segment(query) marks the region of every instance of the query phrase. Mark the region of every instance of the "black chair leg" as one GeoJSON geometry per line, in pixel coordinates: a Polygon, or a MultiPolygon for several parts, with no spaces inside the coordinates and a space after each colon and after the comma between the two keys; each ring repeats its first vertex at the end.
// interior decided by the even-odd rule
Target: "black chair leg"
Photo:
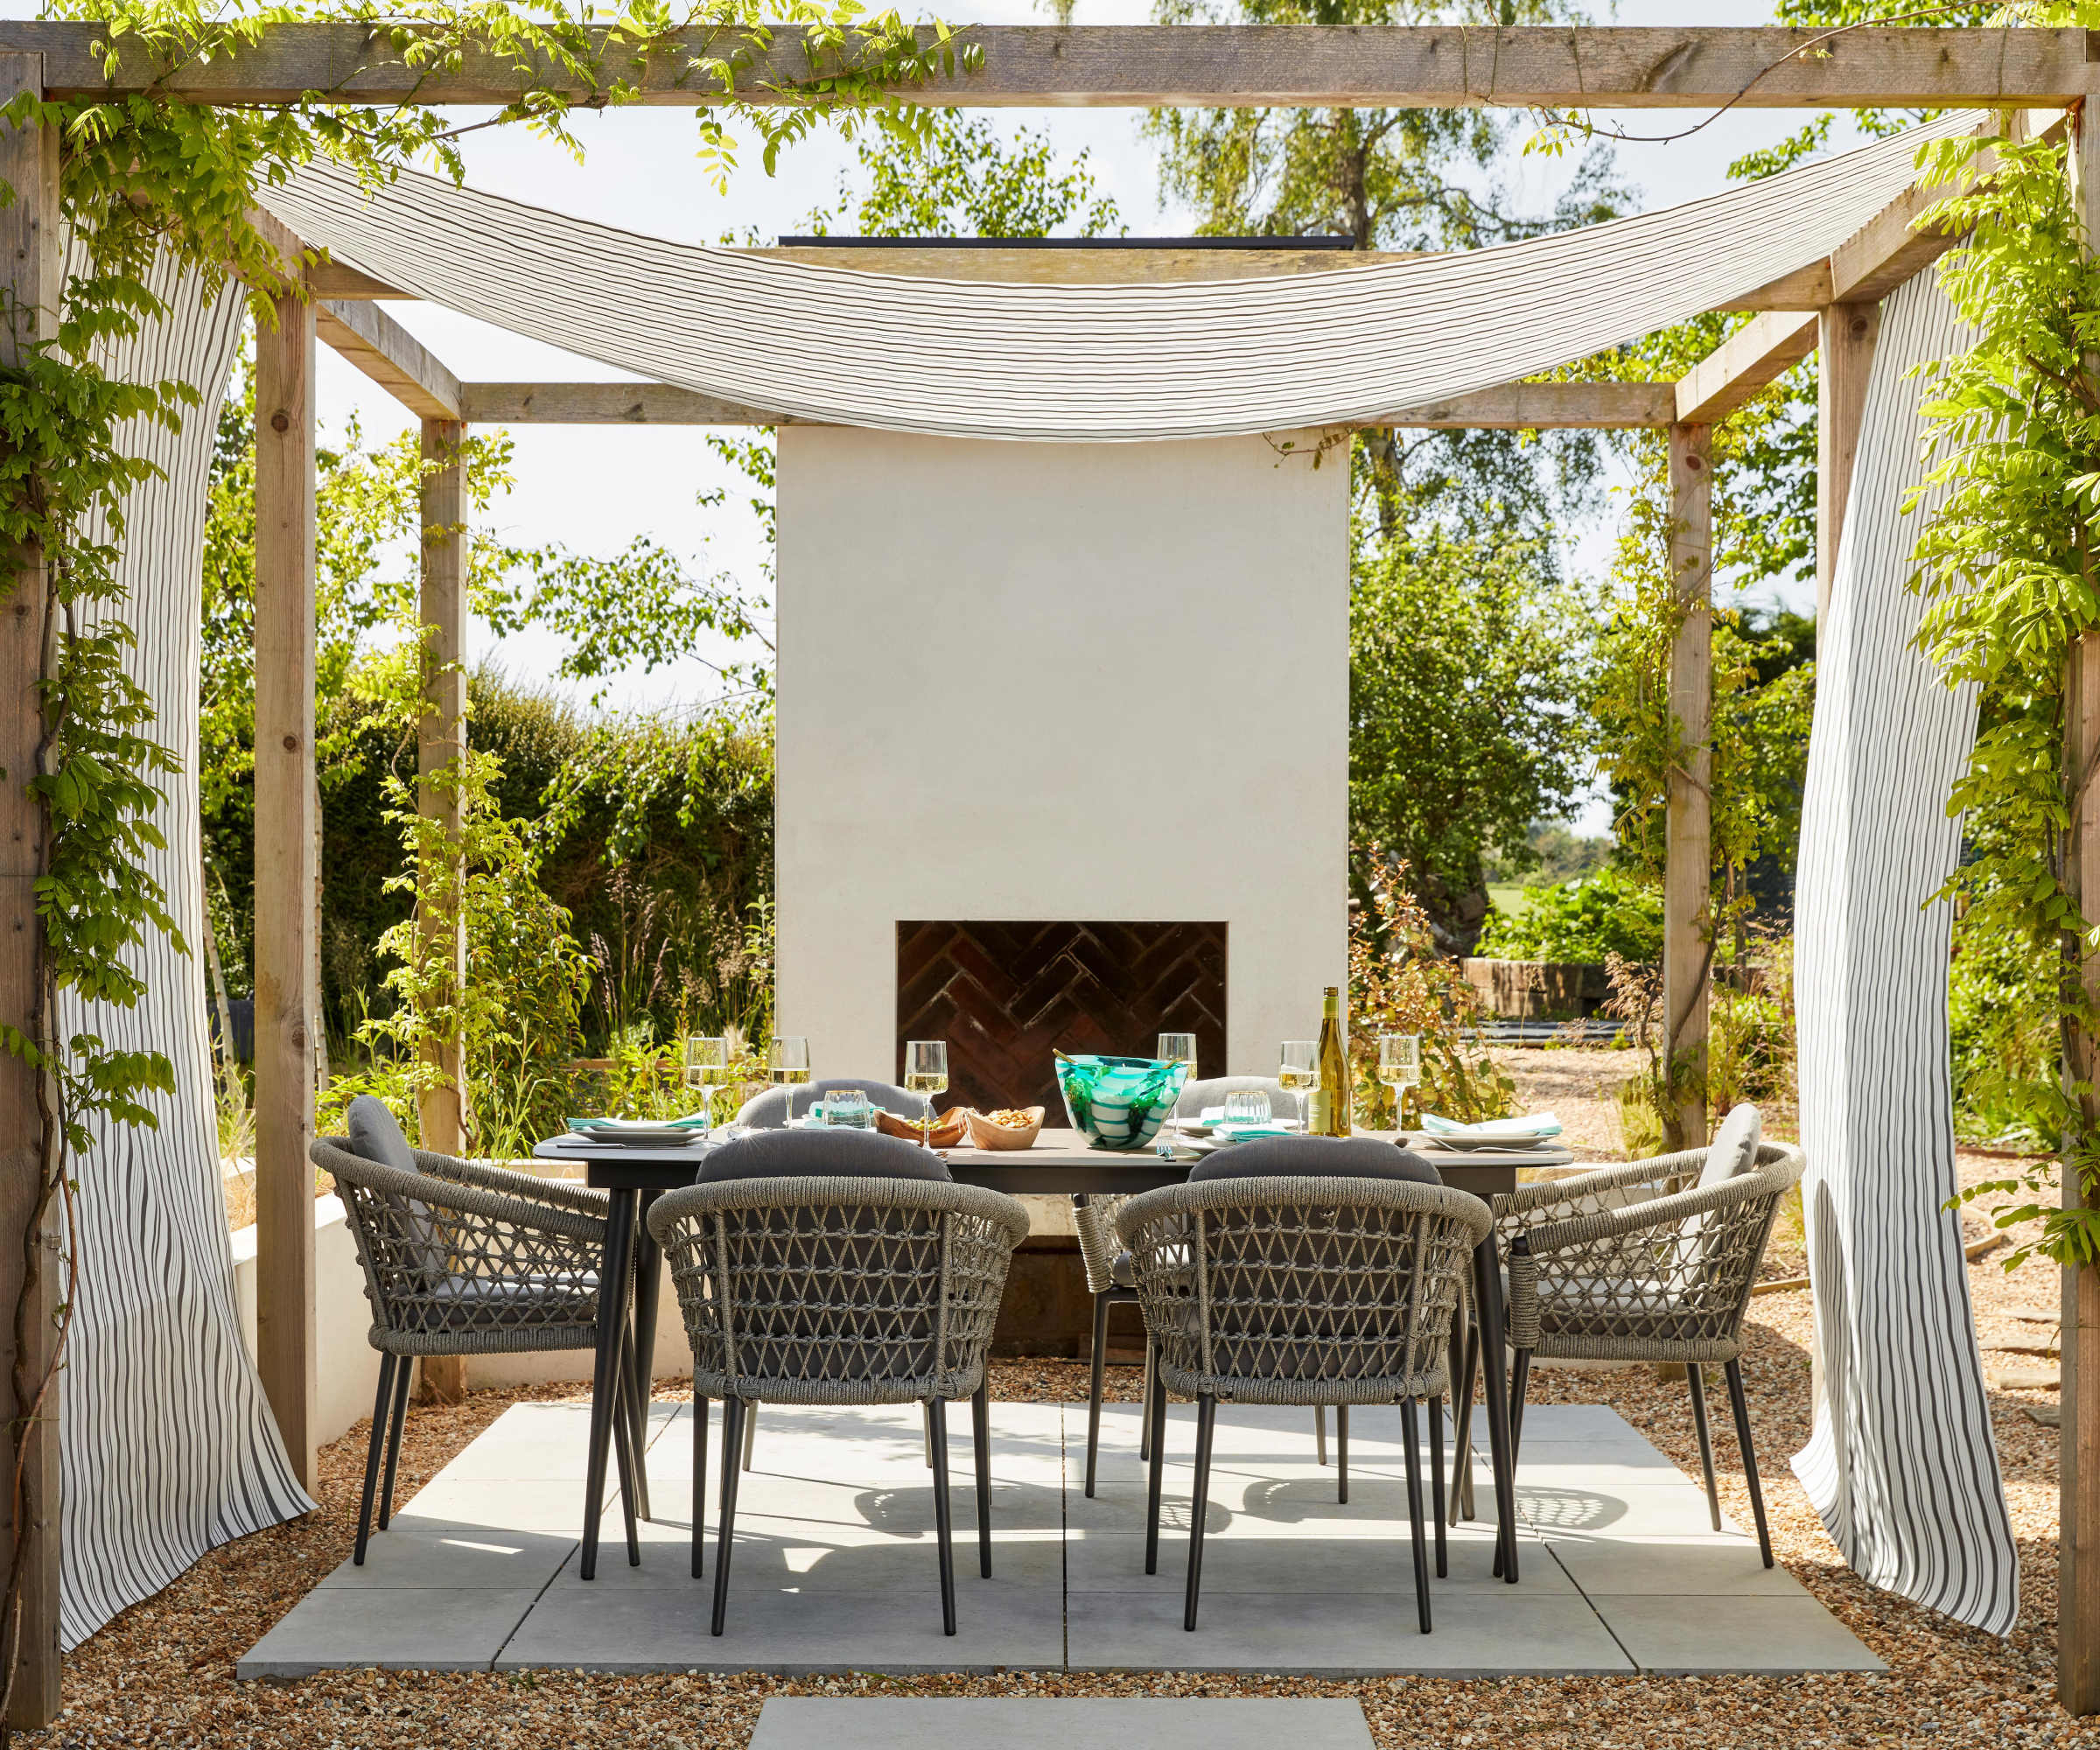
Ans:
{"type": "Polygon", "coordinates": [[[1424,1508],[1417,1406],[1413,1398],[1405,1398],[1401,1404],[1414,1572],[1420,1632],[1425,1634],[1432,1632],[1429,1576],[1424,1533],[1424,1508]]]}
{"type": "Polygon", "coordinates": [[[713,1593],[710,1634],[720,1637],[724,1631],[738,1478],[738,1459],[742,1442],[743,1423],[747,1406],[742,1399],[732,1396],[724,1399],[723,1440],[723,1480],[721,1516],[718,1529],[717,1564],[713,1593]]]}
{"type": "Polygon", "coordinates": [[[1166,1413],[1164,1381],[1155,1367],[1147,1398],[1152,1426],[1148,1487],[1148,1516],[1144,1572],[1151,1575],[1158,1572],[1158,1533],[1163,1477],[1166,1413]]]}
{"type": "Polygon", "coordinates": [[[1315,1405],[1313,1411],[1317,1463],[1324,1467],[1328,1462],[1327,1426],[1325,1405],[1315,1405]]]}
{"type": "Polygon", "coordinates": [[[1156,1429],[1152,1386],[1158,1366],[1158,1353],[1147,1334],[1144,1377],[1141,1394],[1142,1399],[1139,1456],[1141,1462],[1149,1462],[1152,1455],[1153,1438],[1156,1429]]]}
{"type": "Polygon", "coordinates": [[[972,1435],[976,1466],[976,1502],[981,1577],[990,1578],[993,1574],[990,1515],[991,1495],[988,1382],[982,1380],[972,1398],[972,1435]]]}
{"type": "Polygon", "coordinates": [[[1510,1402],[1510,1459],[1513,1475],[1517,1463],[1521,1443],[1521,1432],[1532,1355],[1530,1348],[1516,1349],[1512,1372],[1512,1390],[1510,1402]]]}
{"type": "Polygon", "coordinates": [[[1686,1372],[1698,1440],[1704,1488],[1709,1502],[1712,1529],[1717,1532],[1722,1530],[1722,1516],[1718,1502],[1711,1431],[1701,1364],[1694,1362],[1688,1365],[1686,1372]]]}
{"type": "Polygon", "coordinates": [[[1437,1578],[1448,1577],[1444,1465],[1444,1401],[1440,1395],[1428,1400],[1430,1462],[1435,1566],[1437,1578]]]}
{"type": "Polygon", "coordinates": [[[1185,1603],[1184,1631],[1193,1632],[1196,1627],[1201,1574],[1204,1533],[1208,1510],[1208,1492],[1217,1402],[1213,1395],[1199,1396],[1194,1476],[1191,1506],[1191,1530],[1185,1603]]]}
{"type": "Polygon", "coordinates": [[[1466,1334],[1459,1386],[1454,1397],[1454,1446],[1452,1511],[1458,1517],[1473,1518],[1474,1495],[1470,1469],[1472,1413],[1479,1361],[1478,1325],[1469,1325],[1466,1334]]]}
{"type": "Polygon", "coordinates": [[[1349,1406],[1343,1404],[1336,1408],[1338,1491],[1338,1502],[1345,1505],[1348,1500],[1348,1453],[1349,1406]]]}
{"type": "Polygon", "coordinates": [[[382,1352],[364,1479],[360,1510],[354,1552],[354,1564],[361,1566],[364,1563],[391,1410],[397,1357],[382,1352]]]}
{"type": "Polygon", "coordinates": [[[635,1449],[627,1401],[635,1391],[631,1376],[622,1374],[616,1384],[612,1441],[630,1566],[640,1566],[640,1559],[636,1517],[640,1457],[635,1449]]]}
{"type": "Polygon", "coordinates": [[[710,1399],[696,1392],[692,1407],[694,1451],[690,1540],[691,1576],[696,1579],[704,1576],[704,1516],[707,1474],[706,1445],[710,1430],[710,1399]]]}
{"type": "Polygon", "coordinates": [[[746,1404],[742,1444],[741,1467],[747,1472],[752,1468],[755,1443],[757,1404],[746,1404]]]}
{"type": "Polygon", "coordinates": [[[1106,1339],[1110,1302],[1105,1294],[1094,1296],[1093,1351],[1090,1380],[1088,1420],[1084,1493],[1090,1499],[1096,1494],[1097,1454],[1104,1385],[1106,1339]]]}
{"type": "Polygon", "coordinates": [[[408,1357],[400,1358],[396,1372],[390,1426],[378,1516],[378,1528],[384,1530],[389,1526],[393,1497],[405,1421],[405,1411],[414,1370],[413,1362],[408,1357]]]}
{"type": "Polygon", "coordinates": [[[934,1453],[934,1493],[943,1628],[944,1635],[954,1636],[956,1632],[951,1508],[948,1477],[948,1460],[944,1401],[936,1396],[927,1403],[927,1417],[934,1453]]]}
{"type": "Polygon", "coordinates": [[[1769,1570],[1774,1565],[1765,1504],[1755,1456],[1740,1358],[1726,1363],[1726,1372],[1739,1445],[1753,1508],[1763,1565],[1769,1570]]]}

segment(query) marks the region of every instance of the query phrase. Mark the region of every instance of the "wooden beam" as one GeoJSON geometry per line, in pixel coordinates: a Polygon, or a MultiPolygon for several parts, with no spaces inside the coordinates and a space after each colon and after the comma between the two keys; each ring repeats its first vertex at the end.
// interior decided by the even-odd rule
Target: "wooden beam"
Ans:
{"type": "Polygon", "coordinates": [[[1670,430],[1669,462],[1673,509],[1668,558],[1684,614],[1671,652],[1669,701],[1678,752],[1668,774],[1664,896],[1664,978],[1665,1060],[1672,1087],[1682,1089],[1671,1110],[1662,1113],[1668,1149],[1700,1147],[1707,1140],[1704,1090],[1712,932],[1711,913],[1711,743],[1712,585],[1710,427],[1679,424],[1670,430]]]}
{"type": "Polygon", "coordinates": [[[295,1471],[310,1492],[317,1487],[313,1169],[308,1152],[313,1132],[318,994],[312,989],[312,901],[319,864],[314,850],[315,541],[314,431],[315,305],[296,291],[274,301],[275,323],[258,321],[256,338],[256,442],[255,876],[255,1108],[258,1239],[257,1357],[262,1382],[295,1471]]]}
{"type": "Polygon", "coordinates": [[[1912,228],[1916,219],[1952,191],[1942,186],[1914,185],[1834,250],[1830,259],[1832,304],[1872,304],[1956,245],[1962,239],[1936,228],[1922,233],[1912,228]]]}
{"type": "Polygon", "coordinates": [[[1836,560],[1846,511],[1871,365],[1878,336],[1880,304],[1854,303],[1831,305],[1818,318],[1821,354],[1818,380],[1816,574],[1818,624],[1826,623],[1836,560]]]}
{"type": "Polygon", "coordinates": [[[639,383],[466,383],[460,385],[460,410],[463,419],[470,424],[582,424],[773,425],[811,423],[666,385],[639,383]]]}
{"type": "MultiPolygon", "coordinates": [[[[1810,28],[1113,25],[971,27],[962,37],[984,51],[981,70],[902,88],[914,101],[939,106],[1463,107],[1648,108],[1985,106],[2012,101],[2066,106],[2088,85],[2086,33],[2080,29],[1863,29],[1839,35],[1810,28]]],[[[0,46],[46,52],[54,95],[103,95],[165,91],[200,103],[285,103],[318,92],[340,103],[505,104],[529,86],[600,98],[626,80],[644,103],[688,107],[716,101],[719,84],[701,65],[734,46],[720,31],[675,32],[645,61],[595,30],[587,39],[598,59],[574,72],[475,46],[436,67],[406,66],[388,31],[358,24],[270,25],[252,43],[164,62],[136,41],[121,43],[114,70],[106,66],[102,24],[0,22],[0,46]]],[[[737,82],[745,101],[789,101],[786,88],[813,71],[802,30],[779,26],[737,82]]]]}
{"type": "MultiPolygon", "coordinates": [[[[2074,1718],[2100,1713],[2100,1271],[2090,1266],[2061,1270],[2061,1365],[2059,1575],[2057,1584],[2058,1702],[2074,1718]]],[[[2090,773],[2100,756],[2100,633],[2088,632],[2073,645],[2066,668],[2064,769],[2069,774],[2090,773]]],[[[2080,783],[2063,852],[2064,884],[2085,919],[2100,914],[2100,785],[2080,783]]],[[[2089,239],[2100,221],[2100,121],[2088,108],[2080,116],[2069,163],[2089,239]]],[[[2100,1040],[2072,1029],[2062,1068],[2067,1086],[2088,1089],[2076,1099],[2087,1138],[2100,1127],[2100,1040]]],[[[2060,1198],[2066,1209],[2089,1207],[2092,1200],[2078,1172],[2063,1171],[2060,1198]]],[[[2100,1000],[2100,956],[2087,955],[2078,969],[2087,1001],[2100,1000]]]]}
{"type": "Polygon", "coordinates": [[[1366,424],[1414,429],[1612,429],[1669,426],[1676,406],[1673,385],[1667,382],[1621,382],[1509,383],[1445,401],[1398,410],[1366,424]]]}
{"type": "Polygon", "coordinates": [[[370,302],[332,303],[316,300],[317,334],[347,361],[424,419],[458,420],[460,385],[452,373],[400,325],[370,302]]]}
{"type": "Polygon", "coordinates": [[[1729,303],[1716,306],[1718,311],[1733,312],[1745,311],[1814,312],[1831,302],[1830,263],[1827,259],[1818,259],[1792,271],[1729,303]]]}
{"type": "Polygon", "coordinates": [[[1675,412],[1678,424],[1713,424],[1751,400],[1801,359],[1816,350],[1818,318],[1798,313],[1765,312],[1746,324],[1676,385],[1675,412]]]}
{"type": "MultiPolygon", "coordinates": [[[[467,594],[465,572],[466,471],[462,451],[467,428],[455,420],[424,418],[422,428],[421,536],[422,708],[418,722],[418,811],[442,829],[449,869],[425,867],[419,874],[419,889],[426,893],[443,886],[458,894],[461,812],[458,788],[437,780],[465,750],[466,733],[467,594]]],[[[418,1100],[419,1140],[425,1150],[456,1157],[466,1154],[462,1051],[457,1037],[429,1046],[428,1058],[449,1085],[424,1088],[418,1100]]],[[[467,972],[464,918],[455,898],[450,921],[425,918],[424,933],[441,932],[445,939],[426,942],[433,957],[449,963],[450,990],[435,993],[436,1004],[453,1007],[467,972]]],[[[422,1391],[429,1402],[461,1403],[467,1390],[465,1357],[424,1357],[421,1368],[422,1391]]]]}
{"type": "Polygon", "coordinates": [[[308,269],[307,282],[313,296],[326,301],[416,301],[412,294],[405,292],[351,268],[324,260],[315,262],[308,269]]]}
{"type": "MultiPolygon", "coordinates": [[[[46,625],[46,577],[42,551],[33,547],[12,556],[7,570],[10,611],[0,618],[0,1014],[34,1040],[49,1037],[42,998],[43,926],[35,900],[46,855],[42,809],[25,787],[37,768],[42,724],[38,702],[46,625]]],[[[12,1417],[26,1414],[27,1404],[11,1386],[18,1373],[30,1399],[52,1368],[63,1289],[63,1225],[57,1199],[37,1217],[45,1167],[38,1072],[9,1054],[0,1057],[0,1339],[12,1417]],[[17,1346],[17,1308],[24,1300],[25,1257],[39,1260],[17,1346]]],[[[24,1451],[22,1518],[15,1522],[8,1493],[0,1492],[0,1572],[12,1565],[20,1547],[25,1567],[8,1726],[25,1731],[48,1726],[60,1713],[60,1423],[65,1393],[61,1372],[29,1429],[24,1451]]],[[[55,337],[62,273],[59,192],[60,144],[54,129],[0,129],[0,181],[15,192],[11,203],[0,210],[0,274],[11,290],[10,321],[0,323],[0,367],[18,368],[28,345],[55,337]]],[[[0,105],[42,89],[43,66],[35,55],[0,54],[0,105]]]]}

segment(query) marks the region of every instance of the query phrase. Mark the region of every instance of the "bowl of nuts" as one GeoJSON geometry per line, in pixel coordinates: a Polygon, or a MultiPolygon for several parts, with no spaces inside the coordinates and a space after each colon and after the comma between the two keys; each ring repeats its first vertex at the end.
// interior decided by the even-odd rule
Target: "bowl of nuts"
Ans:
{"type": "Polygon", "coordinates": [[[965,1110],[965,1118],[971,1143],[978,1148],[987,1150],[1017,1150],[1030,1147],[1041,1129],[1046,1108],[1035,1106],[1025,1109],[1004,1109],[984,1114],[970,1109],[965,1110]]]}

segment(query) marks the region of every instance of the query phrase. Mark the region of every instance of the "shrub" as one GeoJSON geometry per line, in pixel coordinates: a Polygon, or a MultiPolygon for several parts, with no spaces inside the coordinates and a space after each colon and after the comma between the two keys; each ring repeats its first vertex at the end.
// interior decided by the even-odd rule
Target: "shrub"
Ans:
{"type": "Polygon", "coordinates": [[[1491,915],[1475,952],[1487,957],[1600,964],[1611,954],[1635,962],[1658,959],[1662,943],[1662,900],[1661,891],[1614,867],[1608,866],[1582,878],[1536,891],[1527,909],[1519,915],[1497,911],[1491,915]]]}

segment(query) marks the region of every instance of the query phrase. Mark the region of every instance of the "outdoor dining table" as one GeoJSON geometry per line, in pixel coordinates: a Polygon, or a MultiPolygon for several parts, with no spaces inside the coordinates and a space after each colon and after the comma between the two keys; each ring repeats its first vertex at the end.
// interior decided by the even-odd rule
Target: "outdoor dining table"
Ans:
{"type": "MultiPolygon", "coordinates": [[[[634,1405],[637,1472],[640,1471],[662,1256],[646,1224],[647,1208],[662,1193],[692,1184],[715,1140],[671,1146],[638,1146],[596,1141],[571,1133],[539,1143],[535,1158],[583,1166],[587,1185],[609,1193],[592,1391],[580,1577],[595,1578],[618,1374],[627,1324],[627,1284],[634,1293],[634,1405]]],[[[942,1151],[952,1180],[1014,1194],[1128,1195],[1186,1181],[1195,1158],[1165,1158],[1154,1150],[1113,1152],[1093,1148],[1074,1130],[1045,1128],[1026,1150],[988,1151],[965,1145],[942,1151]]],[[[1513,1470],[1502,1353],[1503,1302],[1501,1258],[1492,1229],[1474,1255],[1474,1286],[1480,1327],[1487,1415],[1504,1579],[1517,1580],[1513,1470]]],[[[1566,1165],[1573,1157],[1564,1148],[1466,1152],[1443,1148],[1420,1134],[1359,1132],[1404,1144],[1434,1159],[1446,1185],[1486,1199],[1515,1190],[1521,1169],[1566,1165]]],[[[646,1480],[636,1476],[637,1512],[648,1516],[646,1480]]],[[[1458,1334],[1454,1325],[1452,1392],[1459,1391],[1458,1334]]]]}

